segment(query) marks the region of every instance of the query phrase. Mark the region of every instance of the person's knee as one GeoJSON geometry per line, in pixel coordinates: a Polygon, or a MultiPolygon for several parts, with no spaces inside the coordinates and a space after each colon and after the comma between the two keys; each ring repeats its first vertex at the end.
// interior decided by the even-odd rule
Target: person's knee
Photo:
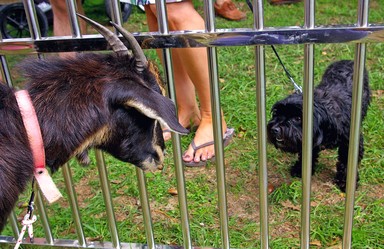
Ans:
{"type": "MultiPolygon", "coordinates": [[[[166,4],[167,10],[167,17],[170,30],[174,31],[176,30],[195,29],[196,23],[201,24],[202,28],[204,28],[204,21],[195,9],[191,1],[184,1],[183,2],[171,3],[166,4]]],[[[156,4],[152,4],[147,6],[146,7],[146,11],[150,11],[153,15],[157,17],[156,4]]]]}
{"type": "Polygon", "coordinates": [[[50,2],[52,7],[52,11],[53,11],[55,15],[61,15],[66,14],[67,10],[66,3],[66,1],[58,0],[51,0],[50,2]]]}
{"type": "MultiPolygon", "coordinates": [[[[54,15],[63,16],[67,16],[68,14],[66,1],[60,0],[50,0],[50,5],[51,3],[52,10],[54,13],[54,15]]],[[[77,0],[76,3],[78,12],[83,13],[82,2],[81,0],[77,0]]]]}
{"type": "Polygon", "coordinates": [[[196,17],[200,18],[201,17],[197,15],[199,15],[190,2],[179,2],[181,3],[177,3],[169,4],[167,6],[167,14],[169,26],[171,30],[177,30],[186,29],[190,24],[194,22],[196,17]]]}
{"type": "Polygon", "coordinates": [[[168,17],[168,22],[170,29],[175,30],[179,30],[184,22],[185,22],[185,15],[180,13],[173,12],[169,12],[167,13],[168,17]]]}

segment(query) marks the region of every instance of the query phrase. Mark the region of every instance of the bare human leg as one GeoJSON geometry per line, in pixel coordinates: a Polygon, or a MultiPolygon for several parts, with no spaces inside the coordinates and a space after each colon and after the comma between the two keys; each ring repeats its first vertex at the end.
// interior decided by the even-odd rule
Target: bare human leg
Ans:
{"type": "MultiPolygon", "coordinates": [[[[55,36],[65,36],[72,35],[71,25],[70,25],[67,8],[66,1],[60,0],[51,0],[50,2],[52,7],[53,15],[53,32],[55,36]]],[[[84,14],[83,6],[82,5],[81,0],[77,0],[76,2],[77,6],[77,12],[81,14],[84,14]]],[[[81,20],[80,23],[80,27],[83,34],[86,30],[86,26],[85,22],[81,20]]],[[[60,56],[66,57],[69,56],[73,56],[77,53],[73,52],[69,52],[65,53],[60,53],[60,56]]]]}
{"type": "MultiPolygon", "coordinates": [[[[200,116],[200,111],[196,100],[195,91],[195,87],[190,79],[184,66],[177,53],[173,52],[177,49],[172,49],[172,57],[174,72],[174,79],[177,83],[175,87],[176,93],[176,100],[178,108],[178,117],[179,121],[184,127],[188,128],[195,127],[199,126],[201,117],[200,116]]],[[[148,5],[146,5],[146,12],[149,29],[151,31],[157,31],[158,29],[157,19],[154,13],[150,10],[148,5]]],[[[172,137],[169,131],[164,132],[164,139],[168,140],[172,137]]],[[[158,56],[162,59],[162,51],[157,49],[158,56]]]]}
{"type": "MultiPolygon", "coordinates": [[[[175,76],[176,88],[181,90],[176,90],[178,107],[183,106],[186,99],[191,99],[191,96],[194,95],[194,91],[182,91],[180,85],[186,82],[192,82],[196,90],[200,103],[200,109],[201,121],[194,138],[194,143],[198,146],[213,141],[213,132],[209,80],[209,71],[207,57],[207,52],[205,48],[183,48],[183,49],[173,49],[174,58],[181,62],[176,64],[179,64],[183,66],[185,73],[181,74],[175,67],[175,76]],[[180,78],[176,78],[178,73],[180,73],[180,78]]],[[[168,21],[170,30],[202,30],[205,28],[203,19],[194,8],[191,1],[185,1],[176,3],[168,3],[167,6],[168,21]]],[[[185,162],[195,162],[206,161],[214,156],[214,146],[212,145],[194,151],[191,144],[182,156],[185,162]]],[[[156,5],[150,5],[145,8],[152,13],[152,18],[156,18],[156,5]]],[[[225,132],[227,128],[224,118],[222,118],[223,130],[225,132]]],[[[176,66],[175,60],[174,65],[176,66]]]]}

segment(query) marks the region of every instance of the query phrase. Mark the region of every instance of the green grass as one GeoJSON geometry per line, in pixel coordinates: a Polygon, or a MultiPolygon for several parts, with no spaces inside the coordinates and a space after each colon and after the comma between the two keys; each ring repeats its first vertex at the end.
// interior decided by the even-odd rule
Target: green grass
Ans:
{"type": "MultiPolygon", "coordinates": [[[[255,68],[254,47],[218,47],[219,74],[221,85],[221,99],[227,122],[236,129],[236,137],[226,150],[226,174],[231,248],[260,248],[258,167],[255,68]]],[[[384,44],[368,44],[367,57],[367,67],[370,72],[370,83],[373,93],[371,106],[362,127],[365,137],[365,156],[360,167],[360,184],[356,198],[353,234],[353,248],[384,248],[384,179],[384,127],[384,58],[382,54],[384,44]]],[[[299,248],[301,191],[301,181],[290,177],[289,168],[295,157],[276,150],[268,145],[269,182],[275,187],[269,198],[270,248],[299,248]]],[[[312,179],[313,187],[311,217],[311,248],[326,248],[341,245],[343,229],[344,196],[332,182],[336,160],[336,151],[327,151],[321,155],[319,170],[312,179]]],[[[221,247],[215,166],[200,169],[185,169],[185,173],[192,240],[194,246],[221,247]]],[[[183,243],[177,196],[169,195],[168,190],[176,187],[171,144],[167,142],[168,150],[164,171],[154,174],[147,174],[148,186],[156,243],[161,244],[179,245],[183,243]]],[[[106,157],[121,241],[145,243],[145,236],[134,167],[117,161],[110,157],[106,157]]],[[[88,238],[110,241],[103,199],[95,165],[85,168],[78,166],[75,161],[70,161],[77,191],[85,233],[88,238]]],[[[274,102],[287,96],[293,89],[270,47],[266,45],[265,50],[267,88],[266,92],[267,116],[271,117],[269,111],[274,102]]],[[[357,0],[344,1],[318,0],[316,4],[316,24],[356,24],[357,0]]],[[[353,44],[317,44],[315,48],[315,82],[319,82],[326,67],[333,61],[341,59],[353,59],[355,49],[353,44]]],[[[271,6],[265,2],[265,26],[282,26],[303,25],[303,3],[293,5],[271,6]]],[[[76,236],[67,197],[48,207],[54,237],[75,239],[76,236]]],[[[303,83],[303,45],[275,46],[283,61],[299,84],[303,83]]],[[[253,18],[244,1],[235,1],[248,15],[246,21],[232,22],[216,17],[216,28],[228,28],[253,27],[253,18]]],[[[145,15],[136,8],[125,27],[131,31],[147,31],[145,15]]],[[[384,10],[379,0],[370,0],[370,23],[383,23],[384,10]]],[[[105,24],[108,20],[98,6],[86,6],[87,14],[105,24]]],[[[60,189],[65,189],[60,171],[53,176],[60,189]]],[[[13,73],[17,78],[17,72],[12,66],[19,61],[19,57],[9,57],[13,73]]],[[[191,141],[192,135],[182,137],[183,149],[191,141]]],[[[145,54],[159,63],[154,51],[147,50],[145,54]]],[[[195,1],[198,10],[202,13],[202,2],[195,1]]],[[[36,228],[36,236],[44,236],[41,228],[36,228]]],[[[12,234],[8,227],[3,234],[12,234]]]]}

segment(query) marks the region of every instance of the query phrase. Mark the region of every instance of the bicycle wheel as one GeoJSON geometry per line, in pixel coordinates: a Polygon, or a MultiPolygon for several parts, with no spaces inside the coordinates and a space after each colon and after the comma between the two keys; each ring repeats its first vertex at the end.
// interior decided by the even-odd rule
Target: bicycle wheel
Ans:
{"type": "MultiPolygon", "coordinates": [[[[1,10],[0,15],[0,28],[3,38],[22,38],[31,37],[25,12],[24,7],[22,3],[11,4],[6,6],[1,10]]],[[[46,36],[48,29],[48,21],[44,13],[38,8],[36,8],[36,12],[41,34],[41,36],[46,36]]]]}

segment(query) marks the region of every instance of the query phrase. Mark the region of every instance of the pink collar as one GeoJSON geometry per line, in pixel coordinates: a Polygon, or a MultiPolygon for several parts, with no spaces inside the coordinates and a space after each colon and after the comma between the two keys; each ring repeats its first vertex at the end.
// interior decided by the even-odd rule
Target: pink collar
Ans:
{"type": "Polygon", "coordinates": [[[61,194],[53,182],[45,166],[45,154],[43,141],[40,128],[36,114],[30,96],[26,90],[21,90],[14,93],[19,107],[23,122],[24,126],[26,130],[29,142],[33,157],[34,167],[34,176],[37,181],[42,192],[44,196],[45,196],[49,203],[51,203],[57,200],[61,197],[61,194]]]}
{"type": "Polygon", "coordinates": [[[36,114],[30,96],[26,90],[20,90],[15,93],[16,98],[21,114],[24,126],[26,130],[28,136],[30,147],[32,151],[35,170],[36,171],[42,168],[45,168],[45,153],[44,148],[43,141],[40,128],[36,114]]]}

